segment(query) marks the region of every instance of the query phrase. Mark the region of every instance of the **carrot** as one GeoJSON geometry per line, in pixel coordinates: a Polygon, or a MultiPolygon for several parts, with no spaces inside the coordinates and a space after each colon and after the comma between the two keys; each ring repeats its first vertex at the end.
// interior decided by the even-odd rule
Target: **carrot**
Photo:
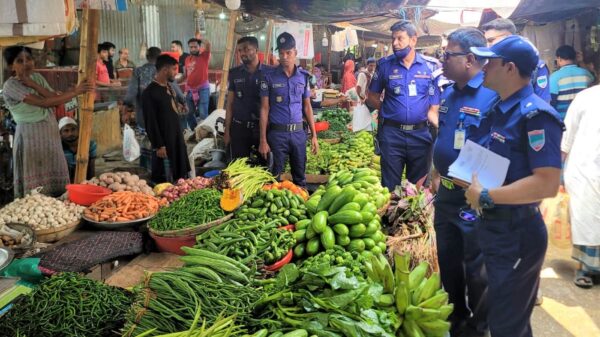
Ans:
{"type": "Polygon", "coordinates": [[[113,221],[120,222],[138,219],[146,217],[157,212],[161,206],[167,205],[166,200],[160,200],[148,195],[138,192],[123,191],[116,192],[100,200],[93,204],[84,212],[87,217],[95,221],[113,221]]]}

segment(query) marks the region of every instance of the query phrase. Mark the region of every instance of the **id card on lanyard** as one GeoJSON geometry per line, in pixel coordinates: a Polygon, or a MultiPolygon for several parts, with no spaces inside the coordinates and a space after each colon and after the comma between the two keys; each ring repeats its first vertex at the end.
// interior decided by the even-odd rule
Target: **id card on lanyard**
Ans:
{"type": "Polygon", "coordinates": [[[409,85],[409,96],[413,97],[416,96],[417,96],[417,89],[416,82],[413,80],[412,80],[409,85]]]}
{"type": "Polygon", "coordinates": [[[461,150],[465,143],[466,139],[466,133],[464,127],[465,114],[461,113],[459,117],[457,128],[455,131],[454,140],[454,149],[457,150],[461,150]]]}

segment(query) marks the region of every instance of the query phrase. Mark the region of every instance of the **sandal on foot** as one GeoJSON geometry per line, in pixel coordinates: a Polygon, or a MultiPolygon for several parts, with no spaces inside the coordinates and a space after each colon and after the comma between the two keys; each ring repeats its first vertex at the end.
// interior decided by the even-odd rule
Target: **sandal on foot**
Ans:
{"type": "Polygon", "coordinates": [[[588,289],[592,287],[593,286],[593,282],[591,277],[586,275],[586,274],[583,270],[579,270],[575,272],[575,277],[573,281],[575,285],[581,288],[588,289]]]}

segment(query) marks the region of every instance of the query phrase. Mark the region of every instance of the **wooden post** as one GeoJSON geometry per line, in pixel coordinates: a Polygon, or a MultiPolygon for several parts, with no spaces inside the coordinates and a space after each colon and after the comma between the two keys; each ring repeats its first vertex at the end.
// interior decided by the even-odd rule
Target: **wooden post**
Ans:
{"type": "Polygon", "coordinates": [[[265,60],[264,64],[270,64],[271,46],[272,37],[273,31],[273,27],[274,25],[273,20],[269,19],[267,23],[268,26],[267,31],[266,41],[265,50],[265,60]]]}
{"type": "Polygon", "coordinates": [[[217,109],[223,109],[227,92],[227,82],[230,65],[232,56],[232,52],[234,47],[235,41],[234,39],[235,35],[235,28],[236,20],[238,16],[238,12],[239,11],[235,10],[230,12],[229,25],[225,50],[223,68],[220,85],[220,89],[217,107],[217,109]]]}
{"type": "MultiPolygon", "coordinates": [[[[91,9],[84,9],[81,27],[81,40],[79,62],[79,77],[78,82],[87,81],[95,81],[96,77],[96,69],[98,34],[100,19],[100,15],[99,10],[91,9]]],[[[83,97],[80,101],[79,128],[79,134],[77,156],[77,162],[75,176],[75,183],[79,183],[85,180],[87,171],[89,156],[89,148],[92,128],[95,92],[91,92],[83,95],[83,97]]]]}

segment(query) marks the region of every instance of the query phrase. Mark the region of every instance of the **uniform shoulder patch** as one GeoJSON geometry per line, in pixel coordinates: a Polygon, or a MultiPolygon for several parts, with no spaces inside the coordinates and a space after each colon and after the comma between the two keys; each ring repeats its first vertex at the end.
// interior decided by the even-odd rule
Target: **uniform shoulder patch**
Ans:
{"type": "Polygon", "coordinates": [[[537,83],[538,87],[545,89],[547,87],[548,83],[548,79],[546,75],[542,75],[544,76],[538,76],[536,80],[536,85],[537,83]]]}
{"type": "Polygon", "coordinates": [[[260,83],[260,86],[261,90],[266,90],[268,89],[268,85],[266,81],[264,80],[263,79],[260,83]]]}
{"type": "Polygon", "coordinates": [[[538,152],[544,147],[545,143],[545,132],[544,128],[539,130],[532,130],[528,132],[528,139],[530,147],[535,151],[538,152]]]}

